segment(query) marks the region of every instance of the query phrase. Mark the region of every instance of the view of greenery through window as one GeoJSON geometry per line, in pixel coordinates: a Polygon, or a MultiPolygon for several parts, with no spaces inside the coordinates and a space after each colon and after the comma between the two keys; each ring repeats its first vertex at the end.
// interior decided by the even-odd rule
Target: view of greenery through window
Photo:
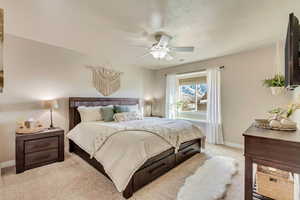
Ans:
{"type": "Polygon", "coordinates": [[[206,83],[202,83],[200,84],[180,85],[179,88],[179,94],[180,102],[182,103],[181,110],[182,111],[197,111],[201,112],[206,111],[207,93],[207,85],[206,83]]]}

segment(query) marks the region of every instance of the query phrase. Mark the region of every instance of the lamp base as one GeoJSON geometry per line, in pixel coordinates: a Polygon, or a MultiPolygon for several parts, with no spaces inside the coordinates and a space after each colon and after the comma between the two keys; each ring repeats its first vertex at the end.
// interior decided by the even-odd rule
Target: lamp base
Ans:
{"type": "Polygon", "coordinates": [[[51,126],[46,129],[51,130],[56,129],[56,127],[52,126],[51,126]]]}

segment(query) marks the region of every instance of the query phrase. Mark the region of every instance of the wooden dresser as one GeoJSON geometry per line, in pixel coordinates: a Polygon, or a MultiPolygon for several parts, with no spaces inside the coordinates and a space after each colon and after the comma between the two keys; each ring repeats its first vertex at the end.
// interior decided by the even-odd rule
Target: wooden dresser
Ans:
{"type": "Polygon", "coordinates": [[[245,142],[245,200],[253,200],[253,163],[260,164],[266,166],[275,168],[300,174],[300,130],[290,132],[282,131],[276,131],[257,128],[252,126],[247,129],[243,135],[245,142]]]}
{"type": "Polygon", "coordinates": [[[55,128],[53,129],[47,130],[32,134],[16,134],[16,173],[21,173],[26,170],[38,167],[55,162],[64,161],[64,130],[59,128],[55,128]]]}

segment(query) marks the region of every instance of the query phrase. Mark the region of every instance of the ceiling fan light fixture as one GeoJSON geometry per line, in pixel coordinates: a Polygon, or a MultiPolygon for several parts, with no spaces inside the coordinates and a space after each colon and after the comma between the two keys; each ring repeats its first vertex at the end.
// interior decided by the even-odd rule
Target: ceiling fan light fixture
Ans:
{"type": "MultiPolygon", "coordinates": [[[[172,57],[177,55],[173,53],[179,52],[186,53],[193,53],[195,48],[192,46],[181,46],[179,47],[173,46],[169,44],[172,39],[172,37],[161,32],[159,32],[155,34],[154,37],[156,41],[152,46],[148,48],[146,46],[147,51],[142,57],[144,57],[150,55],[155,59],[158,60],[163,60],[170,61],[174,59],[174,57],[172,57]]],[[[178,60],[181,62],[185,61],[184,60],[183,58],[182,60],[178,60]]]]}
{"type": "Polygon", "coordinates": [[[170,50],[167,48],[162,48],[155,46],[151,48],[150,54],[156,59],[164,59],[167,55],[170,50]]]}
{"type": "Polygon", "coordinates": [[[166,56],[167,52],[163,51],[152,51],[150,52],[152,56],[156,59],[162,59],[166,56]]]}

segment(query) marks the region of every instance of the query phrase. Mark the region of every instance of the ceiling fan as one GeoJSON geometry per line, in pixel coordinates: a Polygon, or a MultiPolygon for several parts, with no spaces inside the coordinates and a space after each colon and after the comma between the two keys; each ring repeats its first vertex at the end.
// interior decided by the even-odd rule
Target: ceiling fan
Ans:
{"type": "Polygon", "coordinates": [[[175,59],[174,58],[172,55],[173,52],[192,52],[194,51],[194,47],[190,46],[184,47],[174,47],[170,45],[169,44],[172,38],[171,36],[161,33],[157,33],[154,37],[157,42],[153,44],[150,48],[146,48],[150,51],[143,55],[142,57],[150,55],[154,56],[152,57],[158,60],[164,60],[164,59],[168,61],[175,59]]]}

